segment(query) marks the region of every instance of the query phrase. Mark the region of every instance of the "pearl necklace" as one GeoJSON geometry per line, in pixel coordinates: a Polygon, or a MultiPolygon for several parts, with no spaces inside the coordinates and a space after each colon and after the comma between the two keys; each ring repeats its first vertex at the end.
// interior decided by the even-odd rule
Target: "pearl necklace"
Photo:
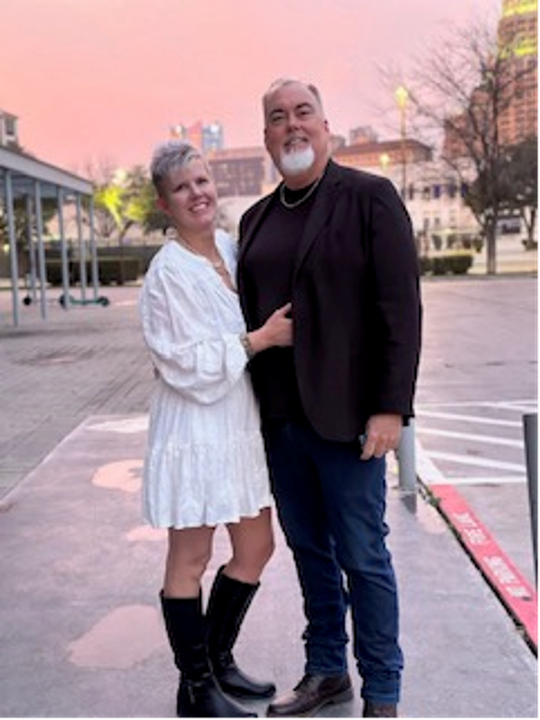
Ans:
{"type": "Polygon", "coordinates": [[[305,194],[300,199],[293,202],[290,202],[285,199],[285,185],[282,183],[280,187],[279,197],[282,204],[285,208],[289,209],[293,209],[297,207],[303,203],[314,193],[321,181],[323,176],[321,175],[311,186],[305,194]]]}

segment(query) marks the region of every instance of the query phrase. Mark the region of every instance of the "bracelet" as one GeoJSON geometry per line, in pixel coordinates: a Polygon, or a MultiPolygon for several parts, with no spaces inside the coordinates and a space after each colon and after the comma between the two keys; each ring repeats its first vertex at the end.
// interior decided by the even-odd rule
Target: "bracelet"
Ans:
{"type": "Polygon", "coordinates": [[[249,338],[247,333],[243,333],[238,337],[244,349],[247,356],[248,360],[252,359],[256,353],[255,352],[249,338]]]}

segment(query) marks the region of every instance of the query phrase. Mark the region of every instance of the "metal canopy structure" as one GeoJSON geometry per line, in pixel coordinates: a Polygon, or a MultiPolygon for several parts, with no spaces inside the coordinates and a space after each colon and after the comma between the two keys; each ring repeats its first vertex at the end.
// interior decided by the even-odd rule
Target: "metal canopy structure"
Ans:
{"type": "Polygon", "coordinates": [[[47,283],[44,244],[43,200],[55,200],[58,223],[62,269],[63,305],[68,310],[70,304],[68,251],[64,230],[64,210],[66,203],[75,204],[79,252],[81,296],[84,302],[87,288],[87,274],[86,267],[87,243],[83,235],[82,199],[87,198],[87,226],[89,230],[89,243],[91,266],[91,280],[95,301],[98,296],[98,270],[94,228],[93,205],[93,187],[90,181],[24,154],[19,153],[4,147],[0,147],[0,203],[7,225],[9,245],[13,325],[19,325],[19,268],[15,216],[15,208],[24,207],[29,253],[29,289],[32,301],[37,302],[38,288],[42,319],[47,319],[47,304],[46,291],[47,283]]]}

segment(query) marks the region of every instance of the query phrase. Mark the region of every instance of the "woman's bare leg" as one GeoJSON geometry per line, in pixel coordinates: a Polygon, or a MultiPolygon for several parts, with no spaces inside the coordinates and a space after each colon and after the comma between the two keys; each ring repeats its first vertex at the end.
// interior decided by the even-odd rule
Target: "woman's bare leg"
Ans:
{"type": "Polygon", "coordinates": [[[215,527],[202,526],[197,528],[169,529],[169,539],[163,590],[164,596],[170,598],[191,598],[198,597],[201,586],[201,579],[211,558],[213,539],[215,527]]]}
{"type": "Polygon", "coordinates": [[[230,537],[232,548],[232,556],[223,570],[228,577],[253,585],[257,584],[264,568],[273,553],[274,545],[271,510],[270,508],[264,508],[256,518],[242,518],[240,522],[228,524],[227,529],[230,537]]]}

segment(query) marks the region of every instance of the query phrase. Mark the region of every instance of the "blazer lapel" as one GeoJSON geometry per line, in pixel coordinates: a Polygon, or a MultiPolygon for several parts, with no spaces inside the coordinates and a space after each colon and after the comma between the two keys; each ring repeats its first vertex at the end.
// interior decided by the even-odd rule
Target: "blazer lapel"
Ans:
{"type": "Polygon", "coordinates": [[[272,200],[272,199],[277,192],[276,190],[261,201],[258,207],[254,211],[249,223],[249,228],[247,228],[245,234],[239,247],[238,261],[240,262],[255,236],[272,200]]]}
{"type": "Polygon", "coordinates": [[[294,277],[296,277],[310,249],[324,226],[327,219],[331,214],[335,204],[340,178],[339,167],[331,160],[327,167],[319,188],[316,195],[316,199],[307,221],[299,246],[296,258],[294,272],[294,277]]]}

